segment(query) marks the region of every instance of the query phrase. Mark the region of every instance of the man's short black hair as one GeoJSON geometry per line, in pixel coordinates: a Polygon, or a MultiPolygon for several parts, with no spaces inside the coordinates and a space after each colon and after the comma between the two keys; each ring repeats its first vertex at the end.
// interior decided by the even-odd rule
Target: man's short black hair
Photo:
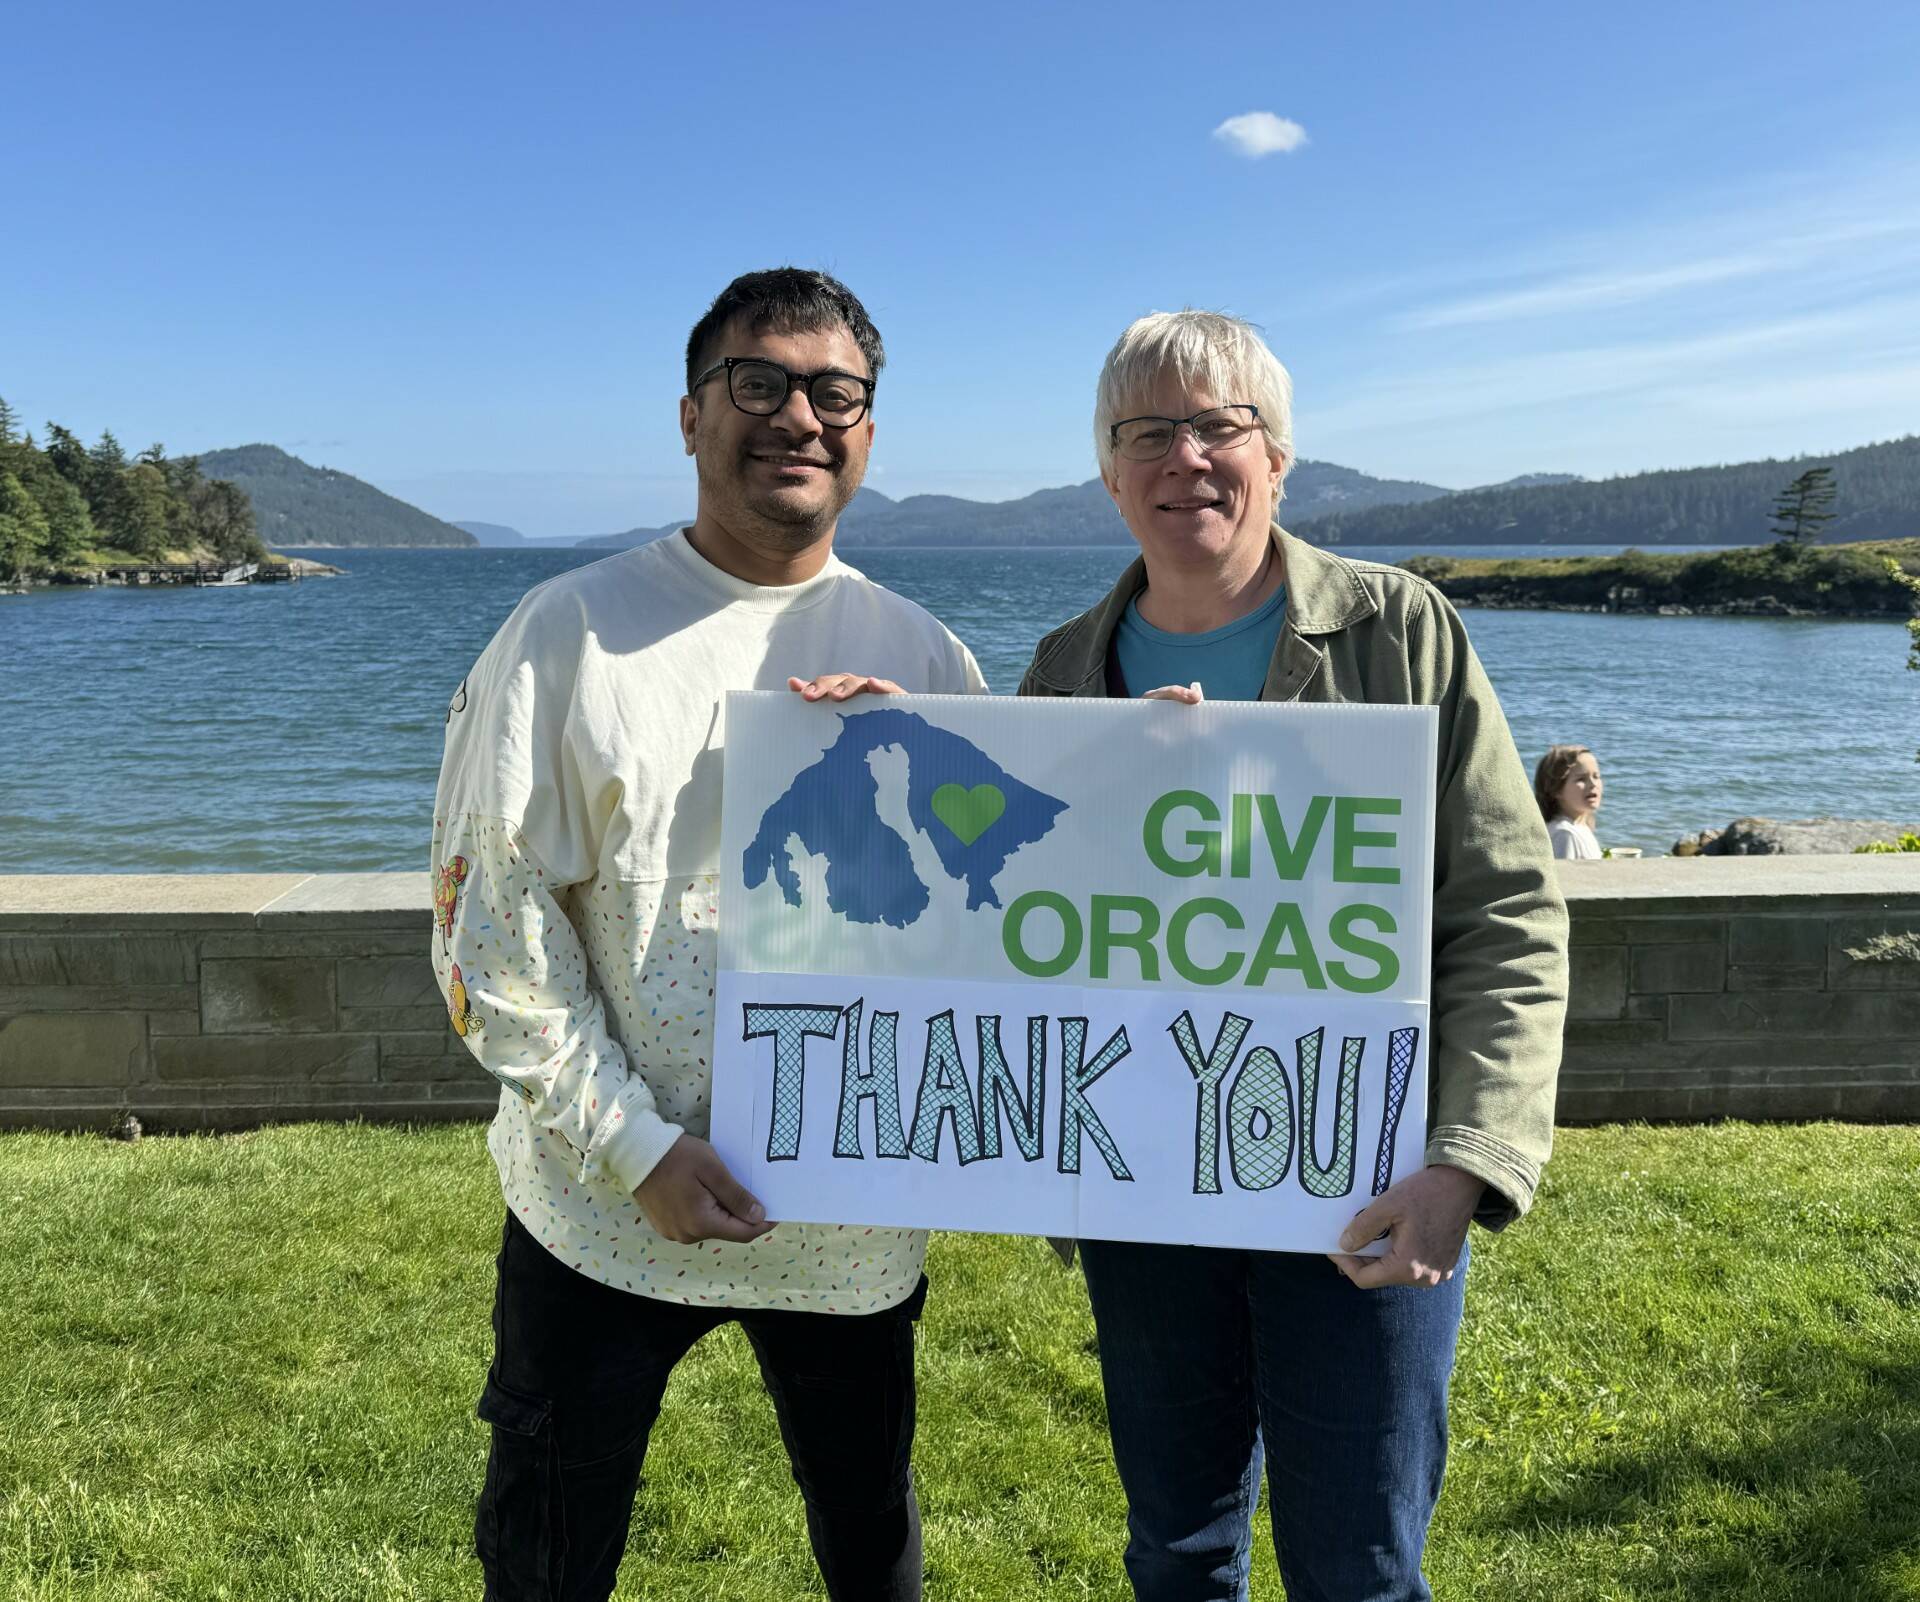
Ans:
{"type": "Polygon", "coordinates": [[[860,301],[845,285],[825,273],[791,266],[743,274],[726,287],[691,331],[687,347],[687,381],[689,394],[699,373],[716,358],[708,348],[729,323],[740,318],[753,333],[813,333],[844,325],[866,360],[869,379],[877,379],[885,360],[881,338],[860,301]]]}

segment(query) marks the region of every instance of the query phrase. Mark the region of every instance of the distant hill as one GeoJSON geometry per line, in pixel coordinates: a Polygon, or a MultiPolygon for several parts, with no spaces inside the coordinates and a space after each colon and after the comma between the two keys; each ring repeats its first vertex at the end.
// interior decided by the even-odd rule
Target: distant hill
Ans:
{"type": "Polygon", "coordinates": [[[203,453],[199,459],[203,474],[237,483],[251,499],[262,539],[275,547],[471,547],[477,543],[473,535],[340,471],[311,465],[272,445],[257,444],[203,453]]]}
{"type": "Polygon", "coordinates": [[[690,515],[656,527],[639,527],[615,533],[584,538],[575,542],[577,548],[629,549],[677,531],[694,521],[690,515]]]}
{"type": "MultiPolygon", "coordinates": [[[[847,547],[894,545],[1125,545],[1132,540],[1102,482],[1096,478],[1072,486],[1040,490],[1007,502],[979,502],[951,496],[921,495],[895,501],[864,488],[843,516],[841,528],[847,547]]],[[[1280,517],[1291,527],[1349,508],[1432,500],[1450,493],[1438,486],[1415,482],[1383,480],[1334,464],[1301,460],[1290,474],[1280,517]]]]}
{"type": "Polygon", "coordinates": [[[1443,487],[1418,481],[1403,481],[1375,478],[1360,471],[1335,464],[1301,459],[1286,480],[1280,520],[1289,527],[1330,514],[1375,506],[1421,504],[1455,493],[1443,487]]]}
{"type": "Polygon", "coordinates": [[[1527,473],[1491,485],[1475,486],[1474,490],[1500,490],[1585,482],[1583,475],[1563,473],[1527,473]]]}
{"type": "Polygon", "coordinates": [[[573,537],[527,536],[511,526],[472,520],[451,520],[452,526],[473,535],[480,546],[488,548],[565,548],[585,543],[573,537]]]}
{"type": "MultiPolygon", "coordinates": [[[[896,500],[863,486],[841,518],[838,545],[850,549],[881,546],[1124,545],[1132,541],[1099,478],[1069,487],[1044,489],[1010,501],[986,502],[945,495],[915,495],[896,500]]],[[[1336,464],[1301,461],[1289,476],[1281,520],[1292,526],[1345,509],[1432,500],[1452,493],[1438,486],[1410,481],[1382,480],[1336,464]]],[[[655,528],[641,528],[581,540],[580,545],[598,548],[629,548],[684,526],[684,519],[655,528]]]]}
{"type": "Polygon", "coordinates": [[[519,547],[531,543],[526,536],[509,526],[470,520],[454,520],[452,526],[462,530],[473,536],[475,541],[483,547],[519,547]]]}
{"type": "Polygon", "coordinates": [[[1900,538],[1920,534],[1920,435],[1828,455],[1646,473],[1604,480],[1501,486],[1463,492],[1415,506],[1385,506],[1337,512],[1313,523],[1315,543],[1334,545],[1459,544],[1752,544],[1770,540],[1771,508],[1789,481],[1811,466],[1831,465],[1836,488],[1835,520],[1822,531],[1826,542],[1900,538]]]}

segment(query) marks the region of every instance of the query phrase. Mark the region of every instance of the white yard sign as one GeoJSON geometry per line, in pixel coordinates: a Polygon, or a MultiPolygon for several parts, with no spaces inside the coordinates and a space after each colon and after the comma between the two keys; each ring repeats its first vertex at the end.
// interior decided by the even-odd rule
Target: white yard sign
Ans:
{"type": "Polygon", "coordinates": [[[720,1154],[777,1219],[1324,1251],[1369,1198],[1422,1165],[1425,1124],[1436,714],[1429,708],[916,697],[806,705],[790,694],[728,695],[712,1136],[720,1154]]]}

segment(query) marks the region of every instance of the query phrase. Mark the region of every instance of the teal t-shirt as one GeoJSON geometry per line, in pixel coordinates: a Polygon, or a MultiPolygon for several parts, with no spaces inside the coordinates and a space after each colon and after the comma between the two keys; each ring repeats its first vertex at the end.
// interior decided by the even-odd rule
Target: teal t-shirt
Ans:
{"type": "Polygon", "coordinates": [[[1284,620],[1286,589],[1284,583],[1256,610],[1222,627],[1201,633],[1168,633],[1146,622],[1139,614],[1137,600],[1130,602],[1116,632],[1115,647],[1119,669],[1130,696],[1137,697],[1156,687],[1201,683],[1206,699],[1258,701],[1284,620]]]}

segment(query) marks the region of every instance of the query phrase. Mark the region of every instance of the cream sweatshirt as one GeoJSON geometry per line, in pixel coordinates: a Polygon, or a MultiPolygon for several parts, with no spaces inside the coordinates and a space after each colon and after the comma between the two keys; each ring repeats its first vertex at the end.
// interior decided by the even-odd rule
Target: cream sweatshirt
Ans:
{"type": "Polygon", "coordinates": [[[450,706],[434,821],[435,967],[458,1033],[504,1088],[488,1138],[508,1207],[558,1259],[610,1286],[687,1304],[865,1313],[898,1303],[917,1287],[924,1256],[924,1232],[782,1223],[758,1242],[675,1245],[650,1230],[631,1194],[682,1132],[708,1134],[725,691],[783,689],[790,674],[875,672],[916,693],[983,693],[986,685],[969,651],[931,615],[832,557],[817,577],[792,587],[758,587],[706,563],[681,533],[560,576],[531,591],[482,654],[450,706]]]}

